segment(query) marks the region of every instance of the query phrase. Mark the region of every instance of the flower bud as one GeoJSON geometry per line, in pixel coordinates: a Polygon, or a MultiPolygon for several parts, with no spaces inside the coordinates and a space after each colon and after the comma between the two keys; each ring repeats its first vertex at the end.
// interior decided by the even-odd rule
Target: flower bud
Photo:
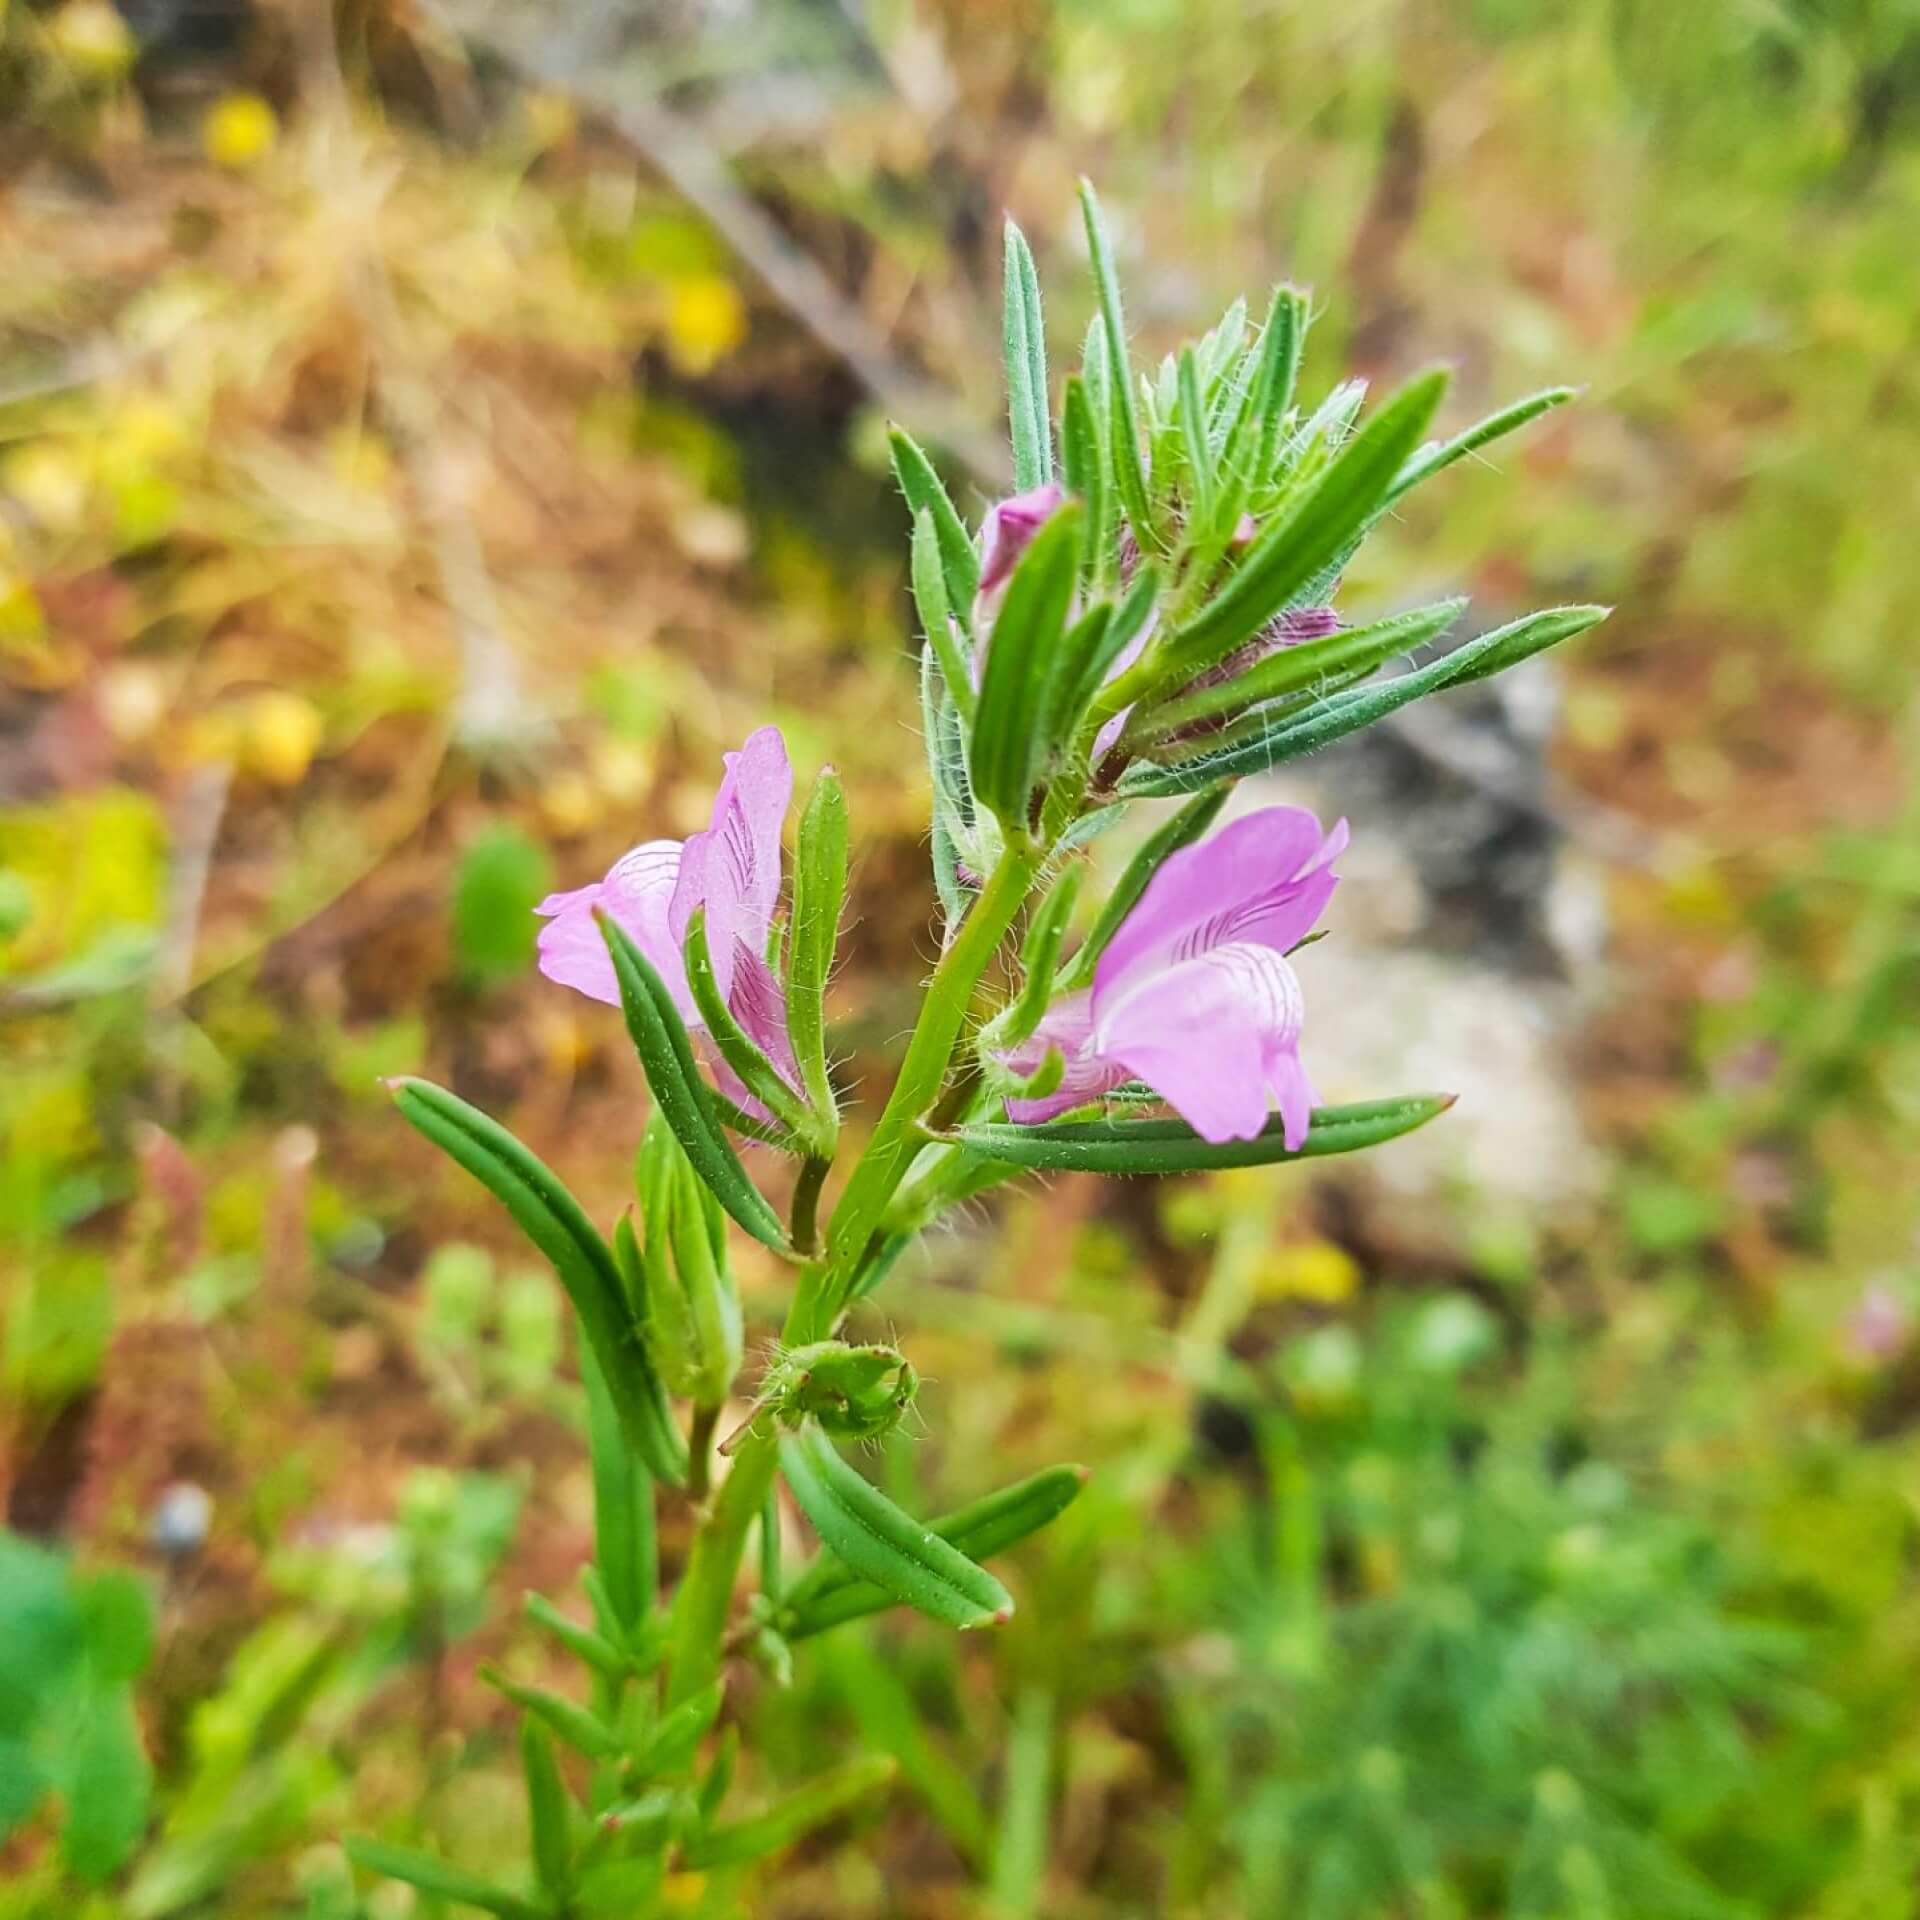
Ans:
{"type": "Polygon", "coordinates": [[[743,1357],[742,1319],[736,1284],[728,1259],[723,1218],[717,1201],[699,1179],[673,1133],[656,1111],[643,1138],[637,1172],[642,1218],[641,1265],[648,1347],[668,1388],[702,1406],[717,1406],[726,1398],[743,1357]]]}
{"type": "Polygon", "coordinates": [[[898,1349],[884,1345],[852,1345],[827,1340],[780,1352],[762,1382],[759,1399],[784,1424],[793,1426],[810,1417],[828,1434],[841,1438],[878,1438],[896,1427],[915,1397],[919,1386],[917,1371],[898,1349]]]}

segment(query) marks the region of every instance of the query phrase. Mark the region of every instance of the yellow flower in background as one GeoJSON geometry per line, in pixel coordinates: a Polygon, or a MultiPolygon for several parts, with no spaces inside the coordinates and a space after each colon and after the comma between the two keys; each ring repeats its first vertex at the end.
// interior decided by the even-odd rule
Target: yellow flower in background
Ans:
{"type": "Polygon", "coordinates": [[[74,0],[54,14],[47,27],[48,40],[55,52],[79,73],[106,78],[116,77],[131,68],[139,50],[133,36],[117,9],[107,0],[74,0]]]}
{"type": "Polygon", "coordinates": [[[697,274],[671,283],[666,324],[667,349],[677,366],[690,373],[703,373],[740,344],[746,334],[746,310],[734,284],[716,274],[697,274]]]}
{"type": "Polygon", "coordinates": [[[1352,1298],[1362,1277],[1359,1266],[1345,1250],[1326,1240],[1283,1245],[1271,1251],[1258,1267],[1254,1279],[1255,1296],[1266,1301],[1293,1299],[1326,1306],[1340,1305],[1352,1298]]]}
{"type": "Polygon", "coordinates": [[[292,692],[277,690],[261,694],[249,707],[241,740],[242,760],[248,771],[275,785],[293,786],[305,777],[325,730],[321,716],[311,702],[292,692]]]}
{"type": "Polygon", "coordinates": [[[272,107],[264,98],[252,92],[238,91],[223,95],[206,113],[201,128],[202,147],[210,160],[233,171],[246,171],[272,152],[278,140],[278,121],[272,107]]]}

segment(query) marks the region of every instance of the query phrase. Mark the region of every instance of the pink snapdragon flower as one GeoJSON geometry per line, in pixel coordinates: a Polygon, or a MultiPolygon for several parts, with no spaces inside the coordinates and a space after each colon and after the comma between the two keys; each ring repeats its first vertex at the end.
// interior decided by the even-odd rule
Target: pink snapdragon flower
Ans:
{"type": "Polygon", "coordinates": [[[1029,1039],[1003,1058],[1012,1070],[1031,1075],[1057,1047],[1066,1061],[1061,1088],[1042,1100],[1007,1100],[1008,1118],[1022,1124],[1042,1122],[1134,1079],[1144,1081],[1210,1142],[1252,1138],[1277,1106],[1290,1150],[1303,1142],[1317,1097],[1297,1054],[1304,1013],[1300,984],[1285,955],[1311,932],[1337,884],[1330,867],[1348,842],[1345,820],[1324,833],[1312,812],[1279,806],[1243,817],[1209,840],[1172,854],[1161,867],[1098,961],[1092,987],[1055,1003],[1029,1039]]]}
{"type": "MultiPolygon", "coordinates": [[[[751,734],[739,751],[725,754],[725,771],[707,829],[682,840],[646,841],[621,857],[600,882],[548,896],[535,910],[547,920],[538,938],[539,968],[549,979],[612,1005],[620,1004],[616,975],[593,912],[601,908],[624,929],[662,978],[690,1030],[702,1025],[686,977],[683,954],[686,931],[696,909],[705,908],[707,941],[717,985],[730,1011],[790,1085],[798,1089],[800,1079],[789,1037],[784,993],[766,958],[781,882],[781,832],[794,781],[781,732],[769,725],[751,734]]],[[[757,1118],[765,1115],[724,1062],[710,1060],[722,1091],[757,1118]]]]}

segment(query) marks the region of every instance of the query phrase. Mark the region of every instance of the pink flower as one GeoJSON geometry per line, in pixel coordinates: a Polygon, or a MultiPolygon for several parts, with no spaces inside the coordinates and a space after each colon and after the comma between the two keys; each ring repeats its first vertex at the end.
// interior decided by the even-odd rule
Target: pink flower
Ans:
{"type": "MultiPolygon", "coordinates": [[[[781,882],[781,833],[794,779],[780,730],[768,725],[751,734],[738,753],[728,753],[708,828],[683,842],[663,839],[643,843],[622,856],[599,883],[548,896],[535,910],[549,921],[538,936],[539,967],[548,978],[613,1006],[620,1003],[613,967],[593,914],[597,906],[624,928],[662,978],[690,1029],[702,1026],[686,977],[682,950],[695,909],[704,908],[707,940],[717,985],[729,1009],[790,1085],[800,1084],[786,1023],[784,993],[766,958],[781,882]]],[[[723,1062],[712,1061],[721,1089],[758,1118],[763,1113],[723,1062]]]]}
{"type": "Polygon", "coordinates": [[[1034,1035],[1004,1059],[1013,1070],[1030,1075],[1056,1047],[1067,1062],[1063,1085],[1046,1099],[1007,1101],[1008,1118],[1023,1124],[1041,1122],[1135,1079],[1144,1081],[1209,1141],[1252,1138],[1277,1105],[1289,1149],[1303,1142],[1316,1096],[1298,1057],[1304,999],[1287,955],[1312,930],[1337,884],[1330,867],[1348,842],[1344,819],[1324,835],[1313,813],[1278,806],[1244,817],[1208,841],[1176,853],[1164,863],[1099,960],[1092,987],[1051,1006],[1034,1035]]]}

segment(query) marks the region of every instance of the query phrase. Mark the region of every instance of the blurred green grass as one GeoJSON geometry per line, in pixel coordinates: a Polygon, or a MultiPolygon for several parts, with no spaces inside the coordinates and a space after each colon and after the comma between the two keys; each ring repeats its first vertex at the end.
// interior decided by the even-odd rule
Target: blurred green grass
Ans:
{"type": "MultiPolygon", "coordinates": [[[[799,1858],[752,1910],[772,1914],[1784,1915],[1899,1920],[1920,1867],[1914,1542],[1920,922],[1908,637],[1920,608],[1912,234],[1920,181],[1920,20],[1899,0],[1667,7],[1640,0],[1377,0],[1353,8],[998,0],[871,15],[885,84],[832,91],[819,138],[762,133],[740,171],[983,420],[994,416],[991,214],[1010,204],[1036,243],[1062,343],[1085,321],[1070,196],[1084,170],[1115,212],[1136,323],[1155,347],[1280,274],[1318,289],[1312,379],[1452,358],[1469,404],[1571,376],[1584,404],[1395,528],[1356,601],[1413,581],[1618,601],[1620,616],[1568,671],[1559,762],[1574,790],[1645,825],[1653,858],[1612,878],[1613,987],[1569,1057],[1608,1171],[1599,1219],[1487,1221],[1465,1193],[1388,1232],[1350,1199],[1270,1180],[1013,1198],[886,1303],[927,1376],[931,1431],[886,1462],[931,1507],[1064,1456],[1098,1468],[1057,1538],[1024,1552],[1011,1632],[963,1648],[890,1620],[822,1641],[791,1692],[746,1689],[767,1783],[818,1769],[824,1726],[895,1751],[904,1783],[884,1822],[799,1858]]],[[[454,139],[350,43],[351,120],[301,66],[211,79],[272,97],[279,137],[138,90],[95,7],[3,15],[8,280],[0,301],[0,1259],[10,1523],[154,1580],[158,1651],[139,1684],[157,1811],[126,1864],[87,1892],[38,1826],[0,1850],[0,1912],[357,1914],[332,1835],[400,1826],[481,1865],[513,1857],[506,1725],[471,1677],[480,1652],[534,1663],[517,1592],[568,1587],[586,1534],[576,1395],[493,1219],[400,1139],[373,1077],[426,1063],[506,1108],[609,1211],[628,1179],[593,1148],[636,1097],[612,1035],[539,993],[493,913],[685,819],[719,747],[771,706],[804,757],[842,765],[868,845],[839,1013],[862,1070],[898,1027],[893,991],[928,945],[895,508],[874,473],[875,414],[620,143],[548,93],[512,93],[454,139]],[[156,1500],[177,1481],[214,1494],[204,1546],[155,1544],[156,1500]]]]}

